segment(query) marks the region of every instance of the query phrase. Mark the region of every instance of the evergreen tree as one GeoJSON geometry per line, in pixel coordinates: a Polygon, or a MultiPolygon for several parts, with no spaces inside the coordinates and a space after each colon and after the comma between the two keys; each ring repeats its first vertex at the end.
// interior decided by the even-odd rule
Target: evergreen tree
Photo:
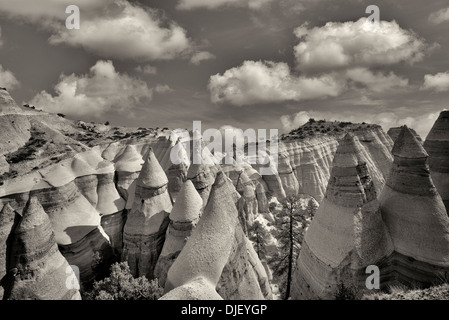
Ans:
{"type": "Polygon", "coordinates": [[[309,223],[308,217],[310,211],[302,209],[299,198],[296,196],[289,196],[281,202],[283,207],[283,209],[276,214],[276,223],[278,231],[276,237],[278,241],[279,251],[277,255],[271,260],[271,264],[273,267],[274,275],[278,278],[280,291],[284,293],[284,299],[287,300],[290,294],[292,274],[304,237],[304,233],[309,223]]]}
{"type": "Polygon", "coordinates": [[[316,202],[313,198],[310,198],[307,205],[306,212],[307,210],[307,215],[311,218],[313,218],[315,215],[318,208],[318,204],[316,202]]]}
{"type": "Polygon", "coordinates": [[[249,231],[249,238],[253,243],[254,248],[260,260],[262,260],[266,259],[266,251],[267,239],[269,238],[269,234],[268,232],[261,223],[257,220],[255,220],[252,226],[249,231]]]}

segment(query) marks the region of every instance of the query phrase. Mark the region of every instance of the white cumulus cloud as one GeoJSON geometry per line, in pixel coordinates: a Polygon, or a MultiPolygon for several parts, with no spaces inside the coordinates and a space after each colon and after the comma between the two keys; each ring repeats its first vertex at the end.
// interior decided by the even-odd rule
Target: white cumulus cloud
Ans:
{"type": "Polygon", "coordinates": [[[114,58],[141,61],[168,60],[179,58],[188,59],[197,53],[196,45],[187,35],[187,31],[172,20],[168,18],[159,10],[153,9],[138,3],[125,0],[80,0],[75,3],[80,9],[80,30],[68,30],[65,26],[65,19],[70,15],[65,12],[67,5],[74,5],[73,1],[65,0],[42,0],[38,1],[20,0],[0,0],[0,12],[7,17],[39,25],[51,33],[49,42],[54,45],[62,44],[77,47],[81,47],[106,59],[114,58]]]}
{"type": "Polygon", "coordinates": [[[56,113],[58,112],[75,116],[82,116],[91,115],[97,117],[109,112],[114,112],[121,113],[130,112],[134,106],[150,101],[152,98],[153,90],[149,88],[145,82],[139,79],[131,77],[125,74],[121,74],[116,71],[111,61],[98,61],[90,70],[88,74],[78,76],[74,74],[68,76],[64,75],[60,76],[59,82],[54,88],[56,95],[54,96],[44,90],[37,95],[29,102],[37,107],[46,111],[56,113]]]}
{"type": "Polygon", "coordinates": [[[160,94],[167,93],[175,91],[166,84],[162,85],[163,84],[158,84],[154,89],[154,91],[160,94]]]}
{"type": "Polygon", "coordinates": [[[0,65],[0,87],[3,87],[9,90],[12,90],[18,87],[20,84],[19,82],[11,71],[4,69],[2,65],[0,65]]]}
{"type": "Polygon", "coordinates": [[[364,68],[355,68],[353,69],[349,69],[346,74],[348,78],[357,84],[359,84],[374,92],[383,92],[388,91],[395,88],[402,87],[406,87],[408,84],[408,79],[403,78],[396,75],[392,72],[386,75],[380,72],[375,73],[368,69],[364,68]]]}
{"type": "Polygon", "coordinates": [[[216,9],[222,7],[247,7],[255,10],[259,9],[273,0],[180,0],[178,3],[177,8],[181,10],[189,10],[201,8],[212,9],[216,9]]]}
{"type": "Polygon", "coordinates": [[[343,89],[343,85],[331,75],[323,75],[315,77],[306,77],[293,75],[287,63],[267,61],[244,61],[243,65],[228,70],[222,74],[218,74],[211,76],[208,86],[211,94],[211,98],[214,103],[228,102],[238,106],[242,106],[259,103],[278,102],[291,100],[296,101],[326,97],[339,95],[343,89]]]}
{"type": "Polygon", "coordinates": [[[327,70],[331,68],[360,67],[366,67],[395,64],[401,62],[413,63],[422,60],[427,48],[425,41],[412,32],[401,28],[395,21],[381,21],[379,27],[373,27],[365,17],[353,22],[329,22],[321,27],[310,28],[305,24],[295,30],[296,36],[300,39],[300,43],[294,47],[294,51],[297,63],[299,69],[311,71],[327,70]]]}
{"type": "Polygon", "coordinates": [[[437,24],[436,25],[449,21],[449,6],[448,8],[444,8],[438,11],[431,13],[429,17],[429,21],[433,24],[437,24]]]}
{"type": "Polygon", "coordinates": [[[191,57],[190,62],[195,65],[198,65],[203,61],[214,59],[217,58],[212,53],[205,51],[201,51],[196,53],[191,57]]]}
{"type": "Polygon", "coordinates": [[[149,65],[140,66],[140,65],[135,68],[135,71],[145,74],[153,75],[157,74],[157,67],[149,65]]]}
{"type": "Polygon", "coordinates": [[[445,72],[443,72],[435,74],[436,75],[426,74],[424,77],[424,83],[422,87],[420,88],[423,90],[432,90],[438,92],[442,92],[449,91],[449,71],[445,72]]]}
{"type": "Polygon", "coordinates": [[[119,9],[106,14],[101,14],[91,19],[82,19],[81,29],[76,31],[63,28],[58,29],[56,33],[51,36],[50,44],[65,44],[77,47],[80,46],[88,50],[108,58],[132,59],[140,61],[165,60],[173,59],[188,54],[191,49],[191,42],[187,37],[184,29],[172,21],[164,21],[157,11],[130,4],[128,1],[116,0],[119,9]]]}

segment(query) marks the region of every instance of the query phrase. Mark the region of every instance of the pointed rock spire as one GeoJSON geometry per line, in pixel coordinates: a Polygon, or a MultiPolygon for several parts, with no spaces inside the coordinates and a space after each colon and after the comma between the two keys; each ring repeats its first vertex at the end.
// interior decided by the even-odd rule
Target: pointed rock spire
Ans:
{"type": "Polygon", "coordinates": [[[364,288],[366,278],[360,275],[364,273],[366,267],[371,264],[375,264],[388,256],[393,250],[392,242],[382,219],[372,179],[362,152],[363,148],[357,138],[349,132],[340,143],[336,152],[325,197],[320,206],[306,233],[297,263],[297,268],[293,275],[292,294],[292,299],[333,299],[339,283],[343,283],[348,286],[355,285],[360,288],[364,288]]]}
{"type": "Polygon", "coordinates": [[[394,243],[395,250],[399,255],[411,258],[428,264],[417,272],[401,269],[397,270],[400,277],[411,283],[428,284],[437,279],[437,273],[449,267],[449,220],[442,200],[436,189],[430,176],[429,167],[427,163],[427,153],[408,128],[404,126],[393,148],[394,162],[385,186],[380,196],[380,200],[383,219],[389,230],[394,243]]]}
{"type": "Polygon", "coordinates": [[[122,256],[122,260],[127,261],[134,276],[140,276],[144,275],[150,279],[154,279],[154,269],[164,244],[166,231],[169,223],[169,215],[172,209],[172,203],[167,190],[168,179],[150,147],[147,158],[137,179],[134,200],[125,225],[123,234],[124,246],[122,256]]]}
{"type": "MultiPolygon", "coordinates": [[[[14,210],[9,203],[6,203],[0,212],[0,279],[3,279],[7,272],[9,263],[7,257],[8,239],[13,231],[14,222],[15,214],[14,210]]],[[[4,291],[4,283],[0,283],[0,301],[3,297],[4,291]]]]}
{"type": "Polygon", "coordinates": [[[190,180],[187,180],[183,185],[179,194],[178,195],[177,200],[169,216],[170,220],[178,222],[191,222],[197,220],[202,209],[202,200],[195,188],[190,180]]]}
{"type": "Polygon", "coordinates": [[[157,189],[167,184],[168,184],[168,179],[164,171],[158,161],[152,149],[150,148],[147,158],[142,168],[137,180],[137,184],[145,188],[157,189]]]}
{"type": "MultiPolygon", "coordinates": [[[[393,127],[395,128],[390,128],[387,133],[390,138],[392,139],[393,143],[396,141],[399,135],[402,130],[402,127],[393,127]]],[[[411,128],[409,128],[412,133],[414,134],[418,141],[423,142],[421,137],[417,134],[415,130],[411,128]]]]}
{"type": "Polygon", "coordinates": [[[392,150],[392,154],[399,157],[406,158],[427,158],[428,154],[422,145],[408,127],[404,125],[401,130],[395,143],[392,150]]]}
{"type": "Polygon", "coordinates": [[[65,258],[59,252],[51,226],[50,220],[36,197],[31,197],[24,210],[22,218],[15,230],[14,256],[12,257],[13,265],[18,270],[9,299],[69,300],[81,298],[78,290],[74,288],[67,288],[66,281],[70,275],[75,278],[72,280],[77,283],[77,279],[65,258]]]}
{"type": "Polygon", "coordinates": [[[244,244],[245,237],[239,223],[237,210],[233,197],[233,186],[231,181],[220,171],[217,176],[212,188],[204,213],[185,246],[168,272],[165,288],[167,292],[176,287],[187,285],[202,278],[211,283],[213,287],[217,287],[220,295],[226,299],[239,297],[241,299],[263,299],[263,295],[260,289],[258,277],[262,278],[267,275],[256,274],[249,261],[248,253],[244,244]],[[223,285],[224,280],[227,284],[225,289],[223,285]]]}
{"type": "Polygon", "coordinates": [[[449,133],[449,111],[442,111],[429,133],[424,144],[424,147],[429,155],[428,161],[432,179],[437,189],[443,200],[447,211],[449,212],[449,133]]]}
{"type": "Polygon", "coordinates": [[[143,162],[142,155],[139,153],[134,145],[127,145],[123,153],[119,156],[115,162],[116,171],[125,172],[136,172],[141,171],[142,166],[143,162]]]}
{"type": "Polygon", "coordinates": [[[155,275],[159,280],[161,286],[165,285],[167,273],[173,263],[178,256],[199,220],[203,207],[201,198],[190,180],[187,180],[183,185],[175,203],[172,211],[169,216],[170,220],[170,224],[168,228],[164,245],[155,268],[155,275]]]}

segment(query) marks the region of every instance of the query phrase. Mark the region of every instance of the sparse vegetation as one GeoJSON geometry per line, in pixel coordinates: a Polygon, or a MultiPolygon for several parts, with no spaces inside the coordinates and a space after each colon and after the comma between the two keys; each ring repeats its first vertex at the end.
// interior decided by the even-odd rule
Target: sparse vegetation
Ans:
{"type": "Polygon", "coordinates": [[[368,293],[362,296],[362,300],[449,300],[449,284],[443,284],[424,289],[408,289],[402,286],[398,286],[390,287],[389,293],[381,292],[372,293],[368,293]]]}
{"type": "Polygon", "coordinates": [[[365,123],[359,124],[354,124],[351,122],[345,122],[320,120],[316,120],[312,118],[306,123],[300,127],[291,131],[287,134],[282,135],[281,138],[283,140],[290,139],[288,140],[303,139],[320,135],[332,135],[341,134],[350,131],[363,130],[371,127],[371,125],[365,123]]]}
{"type": "Polygon", "coordinates": [[[159,285],[157,279],[149,281],[145,276],[134,278],[131,273],[128,265],[125,261],[120,263],[115,263],[110,267],[111,275],[103,280],[94,282],[92,291],[85,294],[85,299],[92,300],[158,300],[163,294],[163,290],[159,285]]]}
{"type": "Polygon", "coordinates": [[[291,280],[296,261],[299,255],[305,232],[311,220],[308,215],[308,211],[303,209],[298,196],[289,196],[281,202],[283,209],[275,214],[277,228],[278,232],[275,236],[280,246],[277,254],[270,259],[270,264],[273,269],[273,274],[280,287],[284,299],[287,300],[290,296],[291,280]]]}
{"type": "Polygon", "coordinates": [[[5,155],[5,157],[8,163],[11,164],[19,163],[26,160],[32,160],[35,154],[39,148],[43,147],[47,142],[41,137],[43,133],[32,130],[31,137],[27,143],[16,151],[12,153],[5,155]]]}
{"type": "Polygon", "coordinates": [[[340,282],[337,286],[337,290],[335,293],[335,300],[355,300],[357,296],[357,290],[355,286],[349,285],[351,286],[346,285],[342,282],[340,282]]]}

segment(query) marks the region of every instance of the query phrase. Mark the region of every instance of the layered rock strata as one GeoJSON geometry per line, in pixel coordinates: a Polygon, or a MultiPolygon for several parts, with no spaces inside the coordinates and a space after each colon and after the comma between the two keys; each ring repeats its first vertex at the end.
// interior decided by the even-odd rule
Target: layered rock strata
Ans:
{"type": "MultiPolygon", "coordinates": [[[[390,138],[391,138],[393,142],[395,142],[399,136],[400,133],[402,129],[402,127],[393,127],[395,128],[390,128],[387,133],[390,138]]],[[[419,142],[423,142],[421,137],[419,135],[414,129],[410,128],[409,128],[413,135],[415,135],[415,136],[419,142]]]]}
{"type": "Polygon", "coordinates": [[[428,154],[412,132],[404,125],[393,148],[394,162],[389,176],[380,197],[382,215],[393,241],[396,254],[395,259],[399,261],[395,270],[397,279],[402,283],[420,286],[430,285],[439,279],[449,269],[449,219],[443,202],[431,178],[428,162],[428,154]],[[421,267],[414,269],[406,265],[407,257],[409,261],[414,261],[421,267]]]}
{"type": "Polygon", "coordinates": [[[96,275],[95,266],[100,258],[107,262],[112,258],[112,249],[109,238],[101,226],[101,219],[99,213],[81,193],[76,185],[74,181],[63,186],[35,191],[31,194],[36,196],[44,208],[50,219],[55,235],[55,239],[59,246],[60,251],[68,261],[70,265],[76,265],[80,270],[81,284],[89,284],[95,279],[96,275]]]}
{"type": "Polygon", "coordinates": [[[168,298],[175,299],[194,298],[198,296],[213,298],[221,297],[225,299],[264,299],[265,297],[258,279],[267,277],[263,270],[257,269],[261,274],[257,274],[250,262],[246,245],[246,238],[240,225],[234,199],[232,182],[222,172],[218,172],[216,180],[212,187],[211,193],[203,215],[178,257],[168,272],[165,288],[168,298]],[[200,282],[203,287],[209,288],[208,294],[192,291],[191,286],[196,287],[200,282]],[[216,293],[211,289],[216,287],[216,293]]]}
{"type": "Polygon", "coordinates": [[[0,300],[2,300],[4,295],[4,290],[7,285],[8,278],[6,277],[10,267],[9,257],[11,250],[14,227],[16,215],[12,207],[8,203],[5,204],[0,212],[0,300]]]}
{"type": "Polygon", "coordinates": [[[165,285],[167,273],[171,266],[174,262],[183,248],[200,218],[203,209],[202,200],[195,188],[190,180],[187,180],[183,185],[171,212],[169,216],[170,222],[167,232],[163,248],[155,268],[155,277],[159,279],[159,283],[163,288],[165,285]]]}
{"type": "Polygon", "coordinates": [[[424,143],[424,147],[429,155],[428,161],[432,180],[439,193],[441,196],[447,210],[449,210],[449,111],[442,111],[439,116],[428,135],[424,143]]]}
{"type": "Polygon", "coordinates": [[[144,275],[151,280],[154,276],[154,269],[164,244],[166,231],[169,223],[169,215],[172,209],[172,204],[167,189],[168,180],[167,177],[151,149],[150,148],[148,155],[137,180],[134,202],[129,214],[125,225],[123,238],[124,244],[122,260],[128,262],[132,273],[136,276],[140,276],[144,275]]]}
{"type": "Polygon", "coordinates": [[[78,285],[76,276],[66,260],[61,254],[58,249],[48,216],[44,211],[37,198],[32,197],[28,203],[24,211],[23,216],[16,228],[11,260],[15,276],[11,291],[8,298],[16,300],[80,300],[80,294],[77,288],[78,285]]]}
{"type": "Polygon", "coordinates": [[[357,137],[351,134],[347,134],[338,147],[333,163],[331,175],[327,188],[325,197],[306,233],[293,277],[291,299],[334,299],[338,290],[338,285],[343,284],[348,287],[364,288],[366,279],[365,270],[368,265],[376,264],[389,256],[393,251],[393,245],[386,227],[383,223],[376,191],[369,167],[363,154],[363,149],[357,137]]]}

